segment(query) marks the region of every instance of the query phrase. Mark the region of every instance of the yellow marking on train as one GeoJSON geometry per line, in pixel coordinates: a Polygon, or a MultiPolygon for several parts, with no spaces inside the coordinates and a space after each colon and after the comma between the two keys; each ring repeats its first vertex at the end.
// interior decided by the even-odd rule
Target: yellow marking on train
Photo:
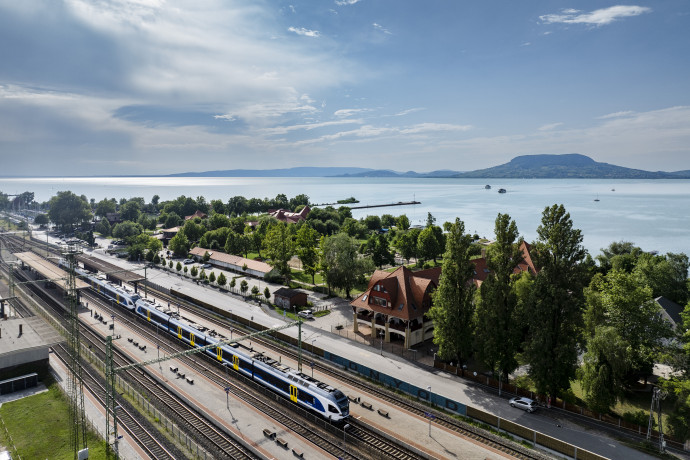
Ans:
{"type": "Polygon", "coordinates": [[[193,347],[195,344],[195,337],[193,333],[190,333],[190,342],[193,347]]]}
{"type": "Polygon", "coordinates": [[[221,361],[223,360],[222,353],[222,349],[221,347],[217,347],[217,350],[216,355],[218,360],[221,361]]]}
{"type": "Polygon", "coordinates": [[[294,402],[297,402],[297,398],[298,390],[295,386],[291,385],[290,384],[289,390],[290,388],[290,400],[294,402]]]}
{"type": "Polygon", "coordinates": [[[240,369],[239,368],[239,358],[237,355],[233,355],[233,368],[236,370],[240,369]]]}
{"type": "Polygon", "coordinates": [[[181,326],[177,326],[178,338],[182,338],[181,330],[181,326]]]}

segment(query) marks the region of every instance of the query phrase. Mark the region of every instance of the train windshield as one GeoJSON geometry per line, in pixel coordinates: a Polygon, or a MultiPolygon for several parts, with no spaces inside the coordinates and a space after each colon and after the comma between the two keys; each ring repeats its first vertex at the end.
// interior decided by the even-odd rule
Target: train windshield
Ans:
{"type": "Polygon", "coordinates": [[[130,297],[132,301],[132,302],[136,303],[137,301],[141,299],[139,295],[133,294],[135,295],[131,295],[130,297]]]}
{"type": "Polygon", "coordinates": [[[340,391],[340,390],[336,390],[332,393],[335,398],[338,405],[342,412],[346,412],[346,411],[349,406],[349,401],[345,394],[340,391]]]}

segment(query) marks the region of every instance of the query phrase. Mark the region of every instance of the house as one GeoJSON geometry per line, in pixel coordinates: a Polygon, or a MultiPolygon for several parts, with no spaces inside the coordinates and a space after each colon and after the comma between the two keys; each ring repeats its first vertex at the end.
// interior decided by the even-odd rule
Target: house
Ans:
{"type": "Polygon", "coordinates": [[[683,320],[681,315],[684,310],[684,307],[663,296],[659,296],[653,301],[661,307],[661,313],[665,320],[671,325],[674,330],[681,330],[683,324],[683,320]]]}
{"type": "Polygon", "coordinates": [[[305,220],[310,211],[311,210],[309,206],[305,206],[299,213],[291,212],[287,210],[281,209],[273,210],[269,209],[268,213],[273,217],[282,222],[291,223],[296,223],[300,221],[305,220]]]}
{"type": "Polygon", "coordinates": [[[122,222],[122,220],[119,212],[115,212],[111,213],[106,213],[105,217],[108,221],[111,226],[111,227],[117,224],[122,222]]]}
{"type": "Polygon", "coordinates": [[[307,293],[292,289],[284,288],[280,288],[273,293],[274,297],[274,303],[284,309],[290,309],[296,306],[307,306],[307,293]]]}
{"type": "Polygon", "coordinates": [[[167,246],[167,245],[172,238],[178,233],[181,227],[177,226],[179,227],[174,227],[167,229],[163,229],[162,232],[162,236],[160,239],[165,246],[167,246]]]}
{"type": "Polygon", "coordinates": [[[366,291],[352,301],[349,305],[353,308],[354,333],[358,333],[358,321],[364,321],[371,322],[372,339],[378,334],[382,334],[386,343],[390,342],[393,335],[393,340],[403,341],[405,349],[417,344],[433,336],[433,322],[425,316],[431,306],[431,294],[438,285],[438,281],[441,271],[439,267],[432,269],[415,272],[401,265],[392,273],[376,270],[370,280],[366,291]]]}
{"type": "Polygon", "coordinates": [[[202,260],[207,251],[210,257],[208,263],[221,268],[262,279],[273,270],[272,266],[266,263],[229,254],[220,251],[196,247],[189,252],[196,260],[202,260]]]}
{"type": "Polygon", "coordinates": [[[202,219],[206,218],[207,216],[208,215],[198,210],[197,210],[191,215],[187,216],[186,215],[184,219],[185,221],[193,219],[198,217],[202,219]]]}

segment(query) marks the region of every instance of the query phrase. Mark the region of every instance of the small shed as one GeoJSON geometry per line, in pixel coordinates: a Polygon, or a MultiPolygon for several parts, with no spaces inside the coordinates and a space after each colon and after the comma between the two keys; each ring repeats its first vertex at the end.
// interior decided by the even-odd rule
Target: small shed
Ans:
{"type": "Polygon", "coordinates": [[[285,288],[280,288],[273,293],[274,297],[274,303],[279,306],[283,308],[291,308],[295,306],[306,306],[307,302],[307,293],[296,290],[285,288]]]}

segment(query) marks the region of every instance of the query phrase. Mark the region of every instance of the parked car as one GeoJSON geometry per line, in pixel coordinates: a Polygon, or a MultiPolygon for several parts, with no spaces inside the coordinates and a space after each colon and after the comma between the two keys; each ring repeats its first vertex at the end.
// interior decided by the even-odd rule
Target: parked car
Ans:
{"type": "Polygon", "coordinates": [[[200,266],[205,269],[212,268],[212,265],[210,263],[206,263],[200,266]]]}
{"type": "Polygon", "coordinates": [[[510,407],[514,407],[519,408],[531,413],[537,409],[537,403],[533,400],[528,398],[520,397],[515,397],[509,400],[510,407]]]}
{"type": "Polygon", "coordinates": [[[312,319],[314,318],[313,313],[311,310],[303,310],[299,312],[298,311],[298,316],[308,319],[312,319]]]}
{"type": "Polygon", "coordinates": [[[186,266],[187,265],[194,263],[194,260],[192,259],[184,259],[183,262],[186,266]]]}

